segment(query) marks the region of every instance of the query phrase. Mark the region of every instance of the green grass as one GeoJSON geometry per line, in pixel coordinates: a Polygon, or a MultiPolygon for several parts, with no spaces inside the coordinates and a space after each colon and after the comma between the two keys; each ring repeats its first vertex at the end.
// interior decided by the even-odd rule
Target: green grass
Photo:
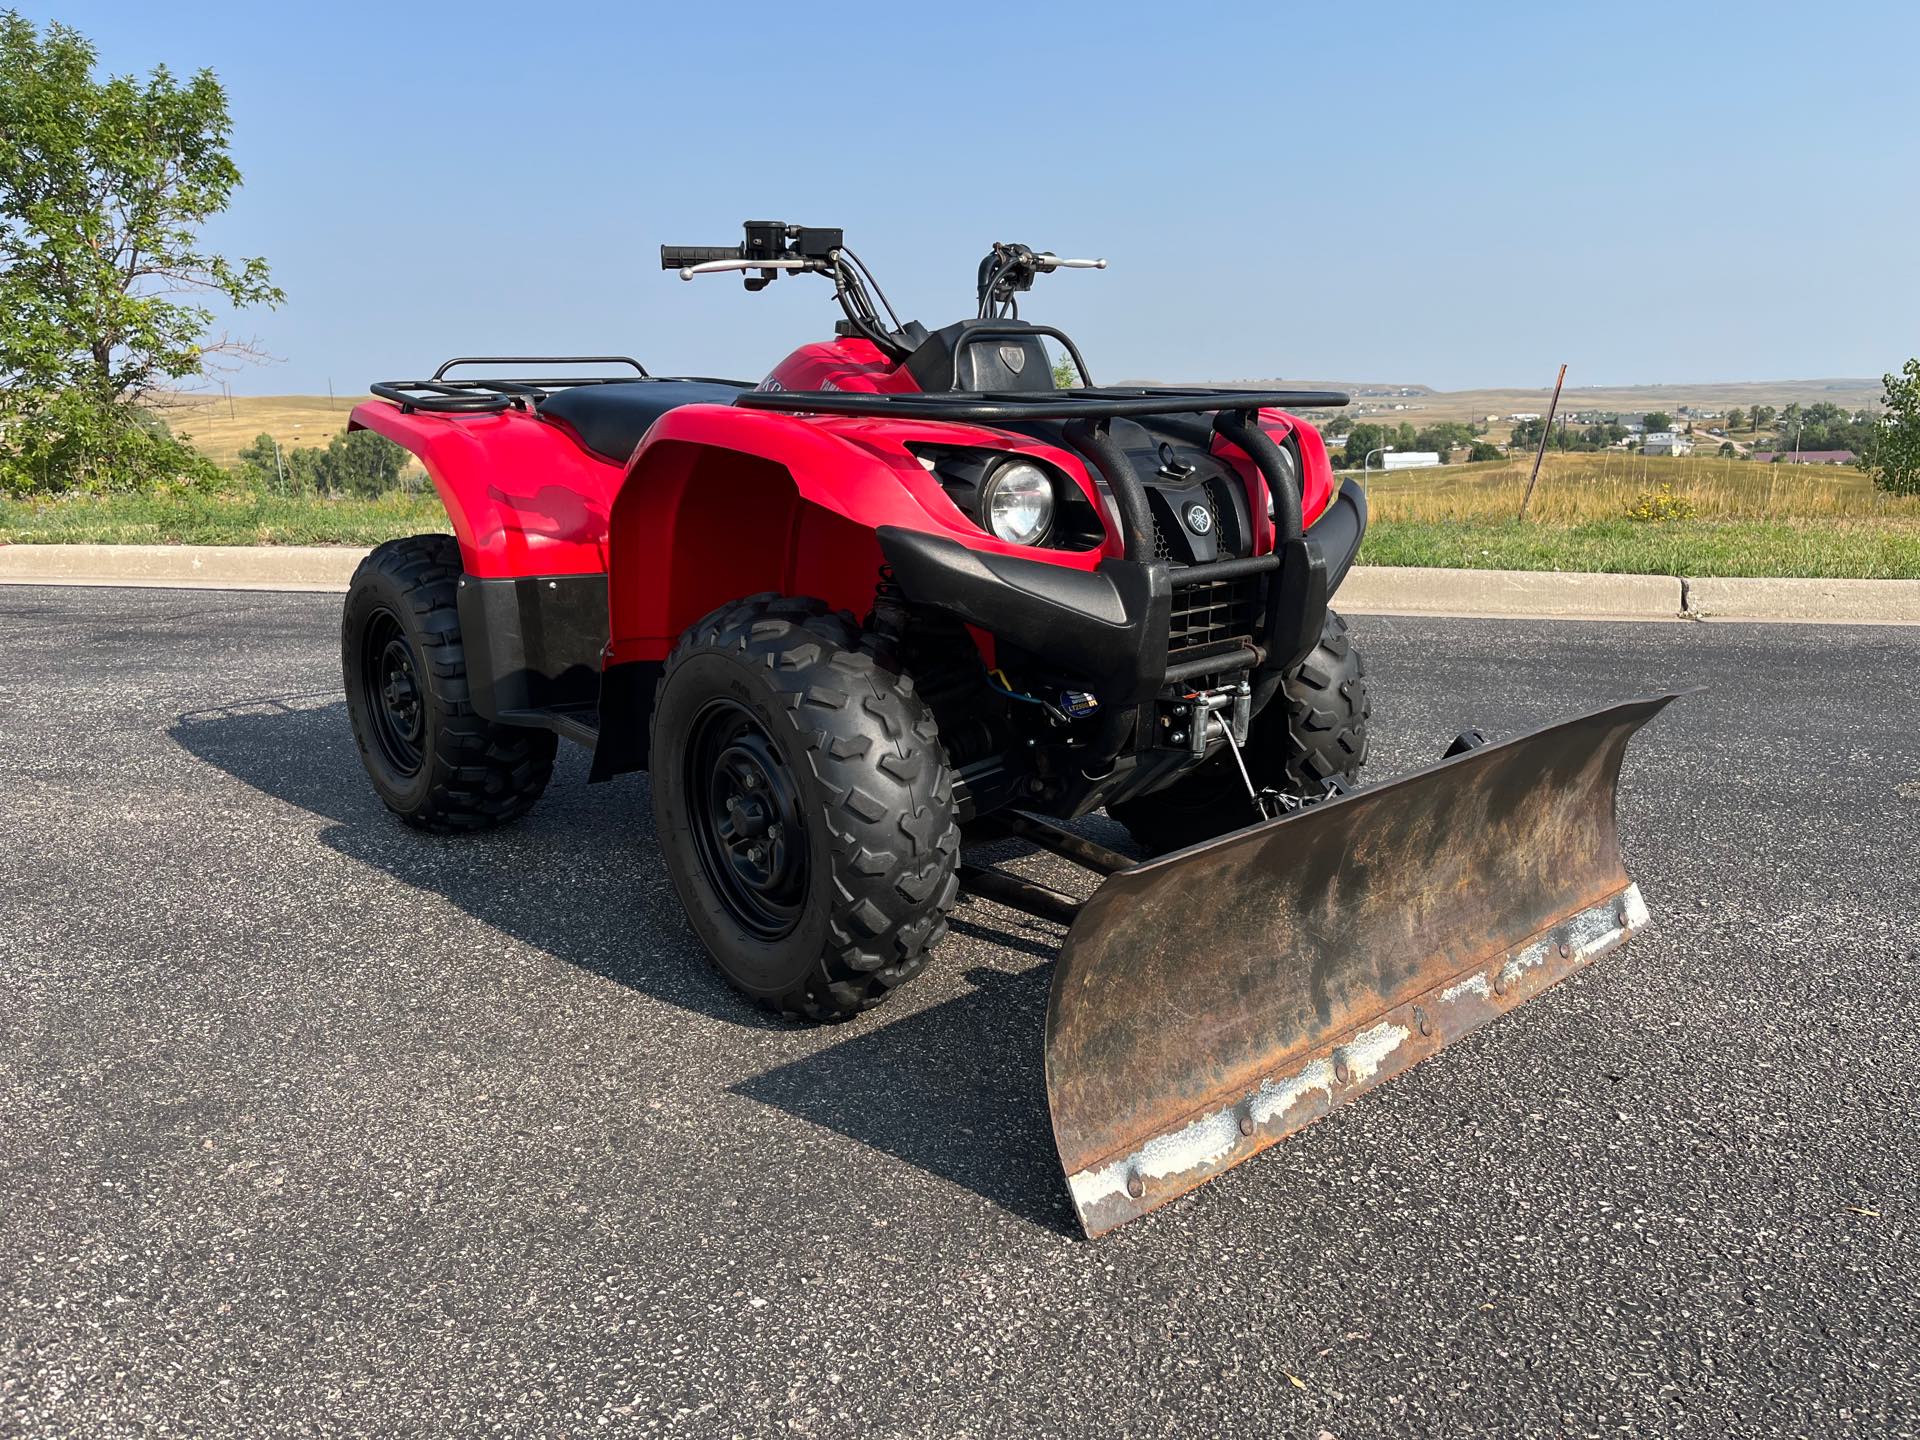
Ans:
{"type": "Polygon", "coordinates": [[[0,499],[0,543],[48,543],[288,545],[327,544],[368,547],[390,538],[451,528],[435,493],[397,493],[370,500],[275,495],[247,489],[227,491],[164,491],[150,495],[77,496],[35,500],[0,499]]]}
{"type": "Polygon", "coordinates": [[[1920,522],[1906,519],[1868,520],[1829,519],[1769,520],[1696,519],[1649,523],[1621,519],[1555,524],[1511,521],[1374,519],[1358,560],[1371,565],[1614,572],[1702,577],[1739,576],[1845,578],[1920,578],[1920,522]]]}

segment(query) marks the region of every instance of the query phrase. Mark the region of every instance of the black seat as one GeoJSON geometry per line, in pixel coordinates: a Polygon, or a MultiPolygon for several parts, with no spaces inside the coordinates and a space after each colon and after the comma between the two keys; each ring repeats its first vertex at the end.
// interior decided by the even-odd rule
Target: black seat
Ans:
{"type": "Polygon", "coordinates": [[[744,382],[662,379],[576,386],[557,391],[538,403],[541,417],[565,423],[589,451],[624,465],[655,420],[673,408],[696,403],[730,405],[739,394],[753,387],[744,382]]]}

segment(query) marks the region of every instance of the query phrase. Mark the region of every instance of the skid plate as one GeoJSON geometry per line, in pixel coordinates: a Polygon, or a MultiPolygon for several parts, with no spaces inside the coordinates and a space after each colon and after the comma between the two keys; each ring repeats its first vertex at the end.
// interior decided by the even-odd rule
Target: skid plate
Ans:
{"type": "Polygon", "coordinates": [[[1107,878],[1073,923],[1056,968],[1046,1017],[1046,1079],[1056,1141],[1080,1223],[1094,1237],[1169,1202],[1512,1009],[1619,945],[1647,922],[1647,912],[1619,857],[1614,793],[1627,740],[1676,696],[1668,694],[1610,707],[1464,754],[1294,815],[1256,825],[1107,878]]]}

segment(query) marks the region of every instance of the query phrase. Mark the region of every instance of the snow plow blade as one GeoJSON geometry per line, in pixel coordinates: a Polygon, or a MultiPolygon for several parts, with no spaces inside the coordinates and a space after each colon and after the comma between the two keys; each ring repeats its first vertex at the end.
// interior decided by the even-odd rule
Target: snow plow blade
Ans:
{"type": "Polygon", "coordinates": [[[1111,875],[1077,913],[1057,964],[1048,1005],[1045,1064],[1054,1137],[1084,1232],[1095,1237],[1168,1203],[1511,1010],[1624,942],[1648,917],[1619,854],[1614,793],[1627,740],[1676,696],[1670,694],[1628,702],[1454,756],[1424,769],[1111,875]]]}

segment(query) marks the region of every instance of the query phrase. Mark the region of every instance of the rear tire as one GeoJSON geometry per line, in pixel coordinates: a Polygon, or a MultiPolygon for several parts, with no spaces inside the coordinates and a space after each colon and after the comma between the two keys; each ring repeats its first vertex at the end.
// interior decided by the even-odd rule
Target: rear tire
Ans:
{"type": "Polygon", "coordinates": [[[457,543],[450,535],[425,535],[382,543],[361,562],[350,584],[342,619],[343,682],[354,736],[373,786],[389,810],[414,827],[437,833],[474,832],[516,820],[538,799],[551,777],[557,738],[549,731],[490,723],[472,707],[457,609],[457,588],[463,569],[457,543]]]}
{"type": "Polygon", "coordinates": [[[761,595],[714,612],[687,631],[667,660],[657,691],[652,724],[652,794],[659,844],[689,921],[720,977],[755,1004],[790,1018],[834,1023],[873,1007],[924,968],[927,953],[944,935],[957,892],[959,840],[949,767],[931,714],[905,675],[892,673],[859,647],[860,633],[851,617],[810,600],[761,595]]]}
{"type": "MultiPolygon", "coordinates": [[[[1319,797],[1331,777],[1353,782],[1366,759],[1371,708],[1365,664],[1342,616],[1329,610],[1318,646],[1282,682],[1281,689],[1252,723],[1244,755],[1254,785],[1302,798],[1319,797]]],[[[1253,822],[1257,817],[1230,755],[1218,754],[1168,788],[1108,806],[1108,811],[1149,854],[1159,854],[1201,842],[1253,822]]]]}

